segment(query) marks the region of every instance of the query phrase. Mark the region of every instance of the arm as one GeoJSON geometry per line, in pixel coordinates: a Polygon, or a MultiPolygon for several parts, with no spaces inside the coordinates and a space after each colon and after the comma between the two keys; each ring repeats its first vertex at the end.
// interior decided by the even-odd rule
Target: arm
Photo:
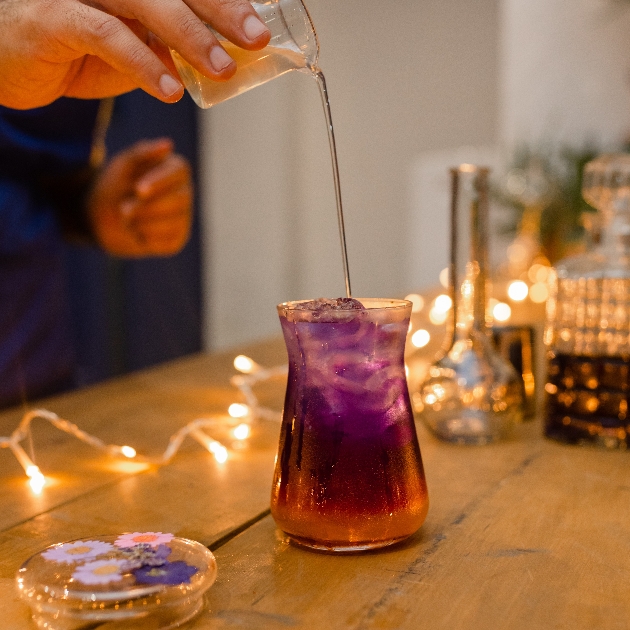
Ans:
{"type": "Polygon", "coordinates": [[[217,80],[227,80],[235,73],[236,65],[203,22],[208,23],[238,46],[250,50],[262,49],[269,41],[270,33],[259,19],[248,0],[102,0],[98,3],[79,0],[0,0],[0,104],[17,109],[26,109],[45,105],[60,97],[99,98],[120,94],[139,87],[164,102],[175,102],[183,95],[183,88],[170,58],[168,47],[175,49],[202,74],[217,80]]]}

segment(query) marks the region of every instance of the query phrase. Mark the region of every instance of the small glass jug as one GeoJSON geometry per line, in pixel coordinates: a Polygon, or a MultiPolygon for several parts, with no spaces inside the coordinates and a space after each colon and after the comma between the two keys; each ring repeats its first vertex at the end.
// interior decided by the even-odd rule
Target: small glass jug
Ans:
{"type": "Polygon", "coordinates": [[[264,49],[256,51],[247,51],[237,46],[212,29],[212,31],[225,49],[237,64],[237,72],[228,81],[216,81],[206,77],[191,66],[175,51],[171,49],[171,55],[181,79],[195,103],[202,108],[208,108],[269,81],[291,70],[300,70],[310,73],[316,68],[319,50],[318,40],[311,19],[305,6],[301,0],[268,0],[261,2],[252,2],[252,6],[271,33],[271,40],[264,49]]]}
{"type": "Polygon", "coordinates": [[[403,356],[412,303],[403,300],[359,299],[364,308],[355,305],[348,310],[319,310],[312,302],[290,302],[279,305],[278,309],[289,358],[289,371],[279,448],[272,489],[271,511],[276,523],[296,543],[319,550],[344,552],[365,550],[389,545],[408,537],[422,525],[428,509],[428,495],[406,380],[403,356]]]}

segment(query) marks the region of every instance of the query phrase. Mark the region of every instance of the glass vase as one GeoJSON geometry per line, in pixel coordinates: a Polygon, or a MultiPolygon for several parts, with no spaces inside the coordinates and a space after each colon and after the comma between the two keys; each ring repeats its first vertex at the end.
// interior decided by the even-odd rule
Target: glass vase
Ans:
{"type": "Polygon", "coordinates": [[[311,302],[290,302],[279,305],[278,310],[288,353],[289,371],[279,448],[272,489],[271,511],[276,523],[295,543],[320,550],[338,552],[359,551],[393,544],[413,534],[424,521],[428,508],[428,497],[422,462],[406,381],[403,356],[412,303],[402,300],[360,299],[363,309],[319,311],[311,302]]]}
{"type": "Polygon", "coordinates": [[[522,415],[522,384],[512,365],[497,352],[492,343],[489,317],[486,306],[488,209],[488,169],[465,164],[451,170],[452,195],[451,218],[451,249],[450,282],[453,304],[446,346],[440,357],[429,369],[428,375],[420,388],[420,403],[416,407],[423,421],[436,436],[446,441],[469,444],[485,444],[506,436],[514,424],[522,415]]]}

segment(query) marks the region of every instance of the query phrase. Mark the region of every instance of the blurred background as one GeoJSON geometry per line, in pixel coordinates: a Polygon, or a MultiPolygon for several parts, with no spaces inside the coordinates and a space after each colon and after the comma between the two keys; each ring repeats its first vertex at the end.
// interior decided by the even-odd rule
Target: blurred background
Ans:
{"type": "MultiPolygon", "coordinates": [[[[581,238],[578,167],[593,152],[623,149],[630,131],[630,2],[619,0],[407,0],[385,3],[368,0],[305,0],[319,36],[321,65],[328,83],[337,142],[353,295],[397,297],[434,288],[448,260],[448,167],[461,162],[485,163],[493,168],[494,194],[492,248],[497,267],[518,228],[523,208],[509,177],[534,165],[545,181],[545,213],[540,229],[565,236],[548,259],[570,250],[581,238]]],[[[187,98],[176,106],[161,105],[140,92],[117,99],[109,140],[112,149],[142,137],[170,135],[196,168],[197,219],[191,242],[179,256],[167,260],[131,262],[109,259],[94,250],[73,247],[68,252],[83,384],[204,349],[221,349],[279,334],[275,304],[290,299],[343,296],[344,288],[331,169],[325,124],[316,82],[306,74],[292,73],[203,112],[187,98]]]]}

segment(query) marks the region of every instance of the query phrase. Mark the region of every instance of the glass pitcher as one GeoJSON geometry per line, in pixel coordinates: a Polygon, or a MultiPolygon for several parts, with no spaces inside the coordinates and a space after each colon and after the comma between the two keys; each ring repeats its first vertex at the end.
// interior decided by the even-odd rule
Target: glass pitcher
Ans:
{"type": "Polygon", "coordinates": [[[310,302],[290,302],[279,305],[278,309],[289,358],[289,371],[279,448],[272,489],[271,512],[278,526],[298,544],[325,551],[357,551],[386,546],[408,537],[422,525],[428,509],[428,497],[422,462],[406,382],[403,354],[412,303],[403,300],[361,299],[362,310],[319,310],[310,302]]]}
{"type": "Polygon", "coordinates": [[[237,65],[237,71],[228,81],[216,81],[206,77],[191,66],[175,51],[171,49],[171,55],[181,79],[195,103],[202,108],[208,108],[269,81],[291,70],[300,70],[312,73],[311,69],[316,67],[319,50],[318,40],[311,19],[305,6],[301,0],[268,0],[261,2],[251,2],[254,8],[271,33],[271,40],[264,49],[256,51],[247,51],[237,46],[212,29],[212,31],[228,54],[233,58],[237,65]]]}

